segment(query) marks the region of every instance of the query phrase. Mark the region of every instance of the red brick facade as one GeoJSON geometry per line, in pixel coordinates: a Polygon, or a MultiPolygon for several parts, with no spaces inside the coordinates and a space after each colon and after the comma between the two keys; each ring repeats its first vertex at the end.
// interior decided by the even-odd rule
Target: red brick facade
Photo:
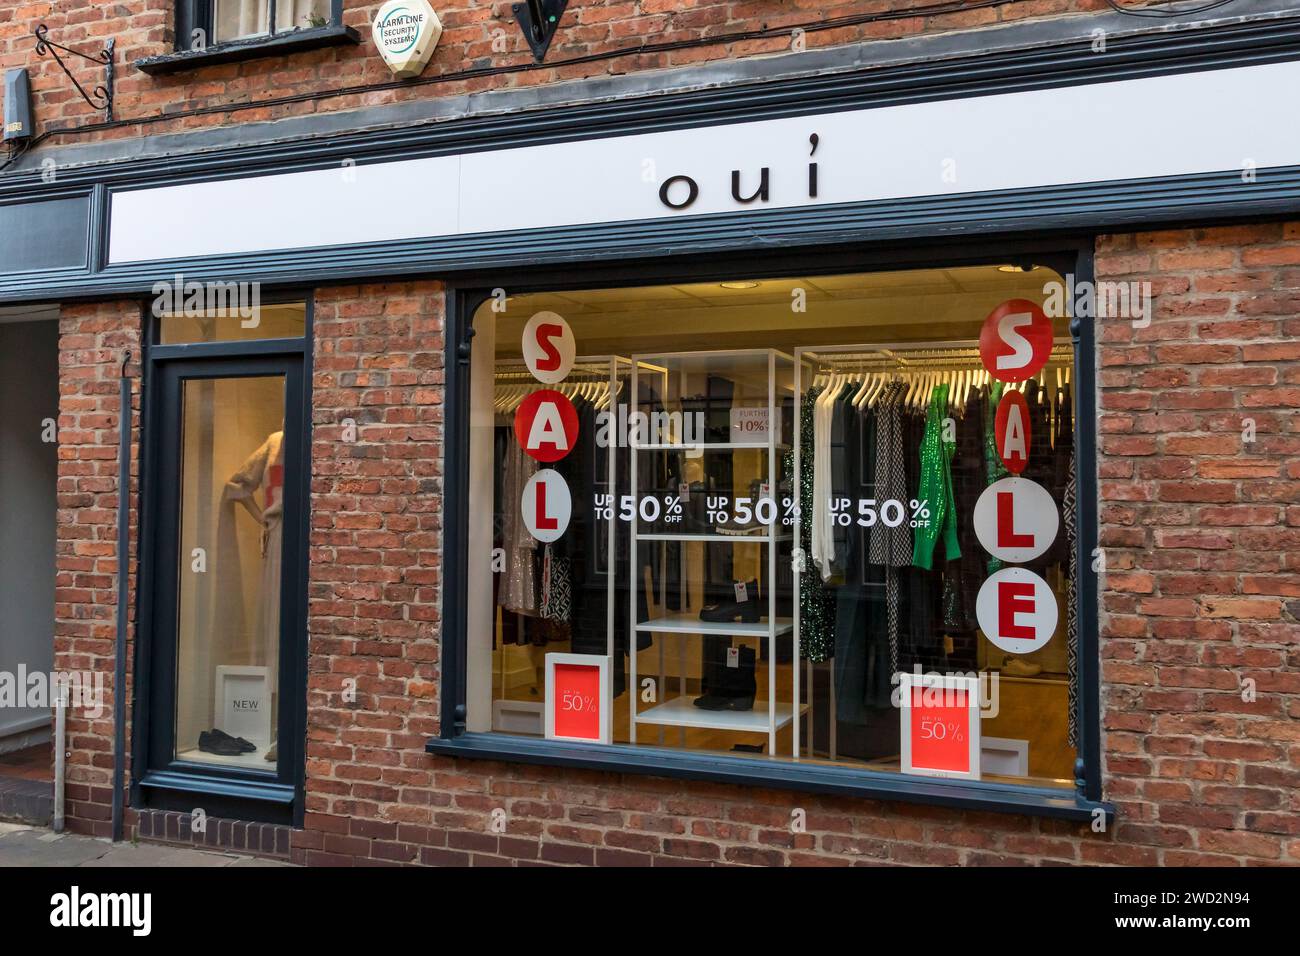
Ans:
{"type": "Polygon", "coordinates": [[[116,619],[118,464],[121,418],[119,384],[124,350],[132,357],[125,369],[132,379],[133,413],[129,423],[132,430],[131,530],[130,656],[133,652],[140,417],[140,347],[141,305],[133,300],[113,303],[64,306],[60,321],[57,520],[54,664],[56,671],[96,671],[103,674],[106,693],[101,714],[93,721],[82,708],[69,708],[67,722],[66,811],[71,828],[104,836],[110,833],[114,731],[113,710],[116,619]]]}
{"type": "MultiPolygon", "coordinates": [[[[1114,318],[1099,322],[1103,687],[1105,795],[1119,807],[1116,824],[1104,833],[1057,821],[622,775],[431,758],[422,746],[438,729],[441,513],[443,446],[443,291],[437,282],[323,288],[317,292],[314,353],[306,824],[289,838],[292,858],[308,863],[508,864],[512,863],[841,865],[855,863],[1001,864],[1102,863],[1166,865],[1300,863],[1300,455],[1300,223],[1104,236],[1096,244],[1099,279],[1150,281],[1158,298],[1149,327],[1114,318]],[[356,442],[343,440],[344,419],[357,422],[356,442]],[[791,827],[799,808],[807,825],[791,827]]],[[[117,352],[138,338],[137,305],[66,307],[63,318],[57,667],[112,667],[117,352]]],[[[77,829],[104,832],[109,802],[111,719],[73,723],[69,817],[77,829]]]]}
{"type": "MultiPolygon", "coordinates": [[[[535,64],[507,1],[448,0],[434,4],[445,32],[419,83],[395,83],[370,42],[370,24],[381,3],[345,0],[343,22],[361,34],[361,44],[213,66],[169,76],[148,76],[130,65],[139,59],[174,52],[175,0],[132,0],[116,4],[84,3],[79,0],[38,0],[0,5],[0,70],[24,65],[32,72],[39,131],[87,124],[100,118],[73,90],[52,60],[33,57],[33,28],[44,22],[57,42],[94,48],[110,37],[117,39],[117,126],[53,141],[61,145],[266,120],[394,102],[454,96],[490,89],[529,86],[791,51],[795,42],[794,27],[804,28],[797,42],[808,49],[866,40],[898,38],[1106,8],[1104,0],[971,0],[963,11],[942,0],[747,0],[615,0],[571,0],[561,22],[553,52],[544,64],[535,64]]],[[[84,80],[100,80],[92,66],[73,64],[84,80]]]]}
{"type": "MultiPolygon", "coordinates": [[[[840,865],[858,863],[1300,864],[1300,288],[1300,222],[1102,236],[1096,243],[1098,279],[1152,282],[1157,308],[1147,328],[1116,318],[1099,321],[1099,442],[1104,796],[1119,808],[1115,825],[1098,834],[1084,824],[623,775],[428,757],[423,746],[438,730],[442,607],[443,462],[460,451],[444,446],[444,287],[437,281],[322,287],[315,294],[308,606],[306,821],[301,831],[219,824],[203,842],[277,853],[305,863],[840,865]]],[[[0,70],[22,65],[32,74],[38,134],[54,131],[49,147],[131,138],[694,64],[878,40],[1107,10],[1106,0],[971,0],[961,9],[932,0],[571,0],[546,63],[535,64],[507,2],[435,2],[445,33],[419,81],[395,83],[369,40],[377,2],[344,2],[344,19],[362,43],[149,77],[130,64],[174,50],[174,1],[37,0],[0,5],[0,70]],[[60,43],[92,49],[108,37],[117,39],[117,124],[103,125],[50,59],[35,57],[33,29],[43,22],[60,43]]],[[[133,350],[132,556],[139,488],[140,303],[64,304],[61,321],[55,669],[102,671],[112,694],[116,605],[118,380],[122,349],[133,350]]],[[[73,830],[108,835],[114,729],[111,696],[98,720],[69,714],[67,817],[73,830]]],[[[127,812],[128,836],[189,841],[185,818],[127,812]]],[[[94,68],[76,59],[69,63],[89,88],[100,79],[94,68]]]]}

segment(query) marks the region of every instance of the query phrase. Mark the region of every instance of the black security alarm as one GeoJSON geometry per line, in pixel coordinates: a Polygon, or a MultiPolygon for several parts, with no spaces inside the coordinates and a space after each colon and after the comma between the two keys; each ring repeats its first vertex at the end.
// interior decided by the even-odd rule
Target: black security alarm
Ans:
{"type": "Polygon", "coordinates": [[[3,96],[4,110],[3,141],[21,141],[31,138],[33,131],[32,108],[30,83],[26,68],[15,68],[7,71],[5,75],[3,96]]]}

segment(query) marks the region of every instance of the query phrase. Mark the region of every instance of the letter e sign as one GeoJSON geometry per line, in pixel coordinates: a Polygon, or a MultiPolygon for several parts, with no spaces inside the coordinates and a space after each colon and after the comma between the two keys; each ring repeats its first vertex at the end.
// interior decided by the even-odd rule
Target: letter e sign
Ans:
{"type": "Polygon", "coordinates": [[[1026,568],[1012,567],[1002,569],[986,579],[977,596],[976,607],[978,624],[985,637],[998,648],[1011,654],[1027,654],[1039,650],[1051,640],[1058,622],[1058,609],[1055,596],[1047,582],[1026,568]]]}
{"type": "Polygon", "coordinates": [[[379,8],[372,25],[372,37],[383,59],[393,73],[400,78],[412,78],[418,76],[428,63],[442,33],[442,24],[427,0],[389,0],[379,8]]]}
{"type": "Polygon", "coordinates": [[[1027,380],[1037,374],[1049,360],[1053,344],[1053,330],[1051,321],[1039,305],[1027,299],[1012,299],[1001,304],[987,317],[981,331],[979,347],[982,362],[993,378],[1005,382],[1018,382],[1027,380]]]}

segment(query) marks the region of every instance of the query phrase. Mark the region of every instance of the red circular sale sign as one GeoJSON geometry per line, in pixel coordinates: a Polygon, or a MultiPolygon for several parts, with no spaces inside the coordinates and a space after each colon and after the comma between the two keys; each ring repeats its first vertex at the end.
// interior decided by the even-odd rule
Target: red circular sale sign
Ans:
{"type": "Polygon", "coordinates": [[[1001,304],[987,317],[981,331],[979,346],[982,363],[995,379],[1005,382],[1025,381],[1038,373],[1049,360],[1053,343],[1053,330],[1051,321],[1039,305],[1027,299],[1012,299],[1001,304]]]}
{"type": "Polygon", "coordinates": [[[1009,472],[1018,476],[1028,464],[1032,435],[1028,405],[1024,395],[1017,391],[1009,390],[1001,398],[995,416],[995,438],[997,453],[1009,472]]]}
{"type": "Polygon", "coordinates": [[[577,412],[571,401],[558,390],[541,389],[526,396],[516,410],[514,421],[514,433],[519,444],[528,455],[541,462],[552,463],[565,457],[575,446],[578,437],[579,425],[577,412]]]}

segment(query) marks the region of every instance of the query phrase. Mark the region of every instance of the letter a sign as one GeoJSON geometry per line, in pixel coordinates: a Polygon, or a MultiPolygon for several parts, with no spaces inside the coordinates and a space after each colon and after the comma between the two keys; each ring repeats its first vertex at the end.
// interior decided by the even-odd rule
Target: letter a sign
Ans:
{"type": "Polygon", "coordinates": [[[1032,437],[1028,405],[1024,395],[1014,390],[1008,390],[999,402],[995,418],[995,438],[997,451],[1004,465],[1010,473],[1019,475],[1027,465],[1032,437]]]}
{"type": "Polygon", "coordinates": [[[560,391],[549,389],[541,389],[526,396],[516,411],[514,422],[514,432],[517,440],[527,455],[541,462],[552,463],[564,458],[574,447],[578,438],[579,424],[577,411],[570,400],[560,391]]]}
{"type": "Polygon", "coordinates": [[[372,25],[372,37],[383,59],[393,73],[400,78],[418,77],[428,63],[442,33],[442,24],[427,0],[389,0],[380,7],[372,25]]]}

